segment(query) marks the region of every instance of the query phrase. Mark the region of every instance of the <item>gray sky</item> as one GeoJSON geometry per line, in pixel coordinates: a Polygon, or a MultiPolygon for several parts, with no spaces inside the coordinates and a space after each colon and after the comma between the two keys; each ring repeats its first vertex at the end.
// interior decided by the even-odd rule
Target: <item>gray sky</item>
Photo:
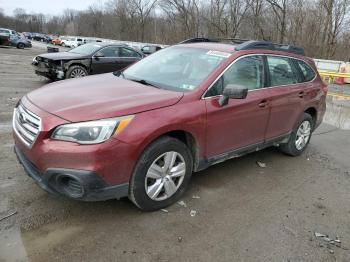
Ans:
{"type": "Polygon", "coordinates": [[[61,14],[63,10],[68,8],[72,9],[81,10],[87,9],[87,7],[93,4],[101,4],[107,1],[104,0],[0,0],[0,6],[4,11],[5,15],[13,15],[13,10],[17,8],[21,8],[25,9],[28,14],[32,12],[37,13],[50,14],[54,15],[61,14]]]}

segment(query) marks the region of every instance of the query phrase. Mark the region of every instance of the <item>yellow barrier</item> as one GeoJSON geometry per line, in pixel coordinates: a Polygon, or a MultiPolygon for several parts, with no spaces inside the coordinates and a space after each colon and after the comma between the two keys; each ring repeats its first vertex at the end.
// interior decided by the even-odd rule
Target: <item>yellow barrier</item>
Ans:
{"type": "Polygon", "coordinates": [[[328,96],[337,98],[343,100],[350,100],[350,95],[346,94],[337,93],[333,92],[328,92],[327,94],[328,96]]]}
{"type": "Polygon", "coordinates": [[[350,74],[348,73],[339,73],[331,72],[319,71],[319,73],[323,80],[326,81],[328,80],[328,83],[333,83],[336,77],[337,78],[341,77],[346,78],[350,78],[350,74]]]}

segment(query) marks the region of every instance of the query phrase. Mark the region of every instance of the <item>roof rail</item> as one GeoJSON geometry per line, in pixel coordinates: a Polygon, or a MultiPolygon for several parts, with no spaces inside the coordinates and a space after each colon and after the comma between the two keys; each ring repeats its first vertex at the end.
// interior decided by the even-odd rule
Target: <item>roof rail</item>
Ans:
{"type": "Polygon", "coordinates": [[[201,37],[197,37],[195,38],[190,38],[182,41],[177,44],[181,44],[192,43],[201,42],[218,42],[220,41],[216,41],[213,39],[205,38],[201,37]]]}
{"type": "Polygon", "coordinates": [[[274,43],[266,41],[262,41],[250,40],[239,45],[235,48],[238,52],[240,50],[259,49],[274,50],[281,51],[298,54],[301,55],[305,55],[305,52],[303,48],[291,45],[279,44],[274,43]]]}
{"type": "Polygon", "coordinates": [[[197,37],[195,38],[191,38],[183,41],[178,44],[205,42],[231,42],[229,43],[238,45],[234,48],[238,51],[240,50],[259,49],[274,50],[281,51],[298,54],[301,55],[305,55],[305,52],[303,48],[291,45],[282,44],[278,44],[267,41],[249,40],[245,39],[233,38],[212,38],[197,37]]]}
{"type": "Polygon", "coordinates": [[[193,43],[200,42],[230,42],[236,44],[240,44],[250,40],[245,39],[233,38],[213,38],[195,37],[197,38],[193,38],[187,39],[177,44],[193,43]]]}

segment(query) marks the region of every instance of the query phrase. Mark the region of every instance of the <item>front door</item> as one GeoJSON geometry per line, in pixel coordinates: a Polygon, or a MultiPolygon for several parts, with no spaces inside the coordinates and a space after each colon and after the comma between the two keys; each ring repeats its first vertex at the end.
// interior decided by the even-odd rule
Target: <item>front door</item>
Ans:
{"type": "Polygon", "coordinates": [[[264,64],[262,56],[253,55],[237,59],[230,67],[208,91],[205,96],[207,115],[207,157],[211,157],[230,152],[234,150],[256,145],[263,143],[267,126],[269,114],[269,90],[265,89],[264,64]],[[220,106],[218,102],[224,86],[231,84],[243,86],[249,89],[248,96],[244,99],[230,99],[227,105],[220,106]]]}

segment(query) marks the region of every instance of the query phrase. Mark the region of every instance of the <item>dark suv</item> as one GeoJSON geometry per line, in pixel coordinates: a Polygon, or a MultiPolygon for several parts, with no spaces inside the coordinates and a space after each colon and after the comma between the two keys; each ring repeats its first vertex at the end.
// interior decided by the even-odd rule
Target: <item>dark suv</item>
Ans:
{"type": "Polygon", "coordinates": [[[208,39],[194,39],[159,51],[120,72],[56,82],[25,95],[15,108],[13,121],[15,152],[29,175],[46,191],[67,196],[74,199],[90,201],[124,197],[128,196],[142,210],[156,210],[172,204],[183,194],[193,172],[199,171],[219,162],[271,146],[277,146],[285,153],[292,156],[300,155],[309,143],[313,131],[322,121],[325,112],[327,87],[321,80],[313,61],[303,55],[303,50],[293,46],[285,46],[259,41],[233,41],[227,44],[208,39]]]}

